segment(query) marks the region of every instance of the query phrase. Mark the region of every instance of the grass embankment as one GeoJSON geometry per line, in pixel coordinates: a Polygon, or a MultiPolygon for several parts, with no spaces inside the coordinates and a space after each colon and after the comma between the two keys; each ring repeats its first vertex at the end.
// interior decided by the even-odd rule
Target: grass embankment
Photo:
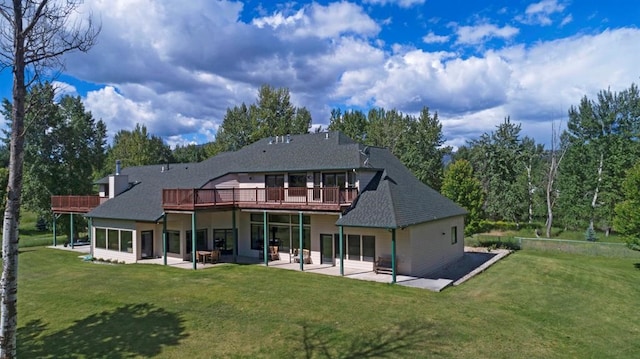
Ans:
{"type": "Polygon", "coordinates": [[[555,358],[559,357],[636,358],[640,355],[640,323],[636,315],[640,299],[640,264],[638,259],[622,259],[527,251],[518,251],[461,286],[436,293],[418,289],[248,265],[224,265],[204,270],[192,271],[153,265],[105,265],[83,262],[74,253],[45,248],[21,249],[20,262],[18,353],[20,357],[109,358],[141,357],[200,358],[224,357],[247,358],[327,358],[402,357],[491,358],[555,358]]]}

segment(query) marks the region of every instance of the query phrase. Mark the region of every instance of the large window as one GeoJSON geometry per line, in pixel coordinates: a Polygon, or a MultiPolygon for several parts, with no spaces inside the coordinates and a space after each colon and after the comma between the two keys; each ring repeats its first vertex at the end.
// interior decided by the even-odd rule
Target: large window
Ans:
{"type": "MultiPolygon", "coordinates": [[[[290,214],[274,213],[268,215],[267,222],[268,234],[268,238],[270,245],[278,245],[281,251],[288,251],[292,248],[299,248],[299,214],[290,214]]],[[[255,213],[251,215],[251,248],[255,250],[260,250],[264,245],[264,223],[263,214],[255,213]]],[[[310,224],[310,216],[303,215],[303,247],[307,249],[311,249],[310,224]]]]}
{"type": "Polygon", "coordinates": [[[119,230],[110,229],[108,230],[107,231],[107,249],[118,251],[119,249],[119,230]]]}
{"type": "Polygon", "coordinates": [[[373,236],[362,236],[362,261],[373,262],[375,257],[375,237],[373,236]]]}
{"type": "Polygon", "coordinates": [[[348,235],[347,238],[347,258],[350,260],[360,260],[361,252],[361,243],[360,241],[361,239],[359,235],[348,235]]]}
{"type": "Polygon", "coordinates": [[[233,229],[215,229],[213,232],[214,244],[214,248],[220,250],[224,254],[229,254],[233,252],[234,244],[233,229]]]}
{"type": "MultiPolygon", "coordinates": [[[[359,261],[373,262],[375,258],[375,236],[348,234],[350,235],[344,235],[343,242],[343,252],[345,259],[359,261]]],[[[340,255],[339,250],[339,234],[335,234],[334,237],[335,244],[334,245],[336,252],[334,257],[339,258],[340,255]]]]}
{"type": "Polygon", "coordinates": [[[131,231],[120,231],[120,251],[125,252],[132,253],[133,251],[133,232],[131,231]]]}
{"type": "MultiPolygon", "coordinates": [[[[196,250],[211,250],[208,244],[207,233],[207,229],[200,229],[196,231],[196,250]]],[[[192,230],[187,230],[186,233],[187,253],[190,253],[192,248],[192,230]]]]}
{"type": "Polygon", "coordinates": [[[307,184],[306,173],[290,173],[288,176],[289,181],[289,185],[288,183],[289,188],[295,187],[296,188],[306,188],[307,184]]]}
{"type": "Polygon", "coordinates": [[[96,248],[99,248],[106,249],[106,229],[104,228],[95,228],[95,234],[96,238],[95,242],[96,248]]]}
{"type": "Polygon", "coordinates": [[[167,231],[167,249],[166,247],[167,252],[175,254],[180,254],[180,232],[178,231],[167,231]]]}
{"type": "Polygon", "coordinates": [[[133,252],[133,231],[129,230],[110,229],[95,227],[95,244],[96,248],[131,253],[133,252]]]}

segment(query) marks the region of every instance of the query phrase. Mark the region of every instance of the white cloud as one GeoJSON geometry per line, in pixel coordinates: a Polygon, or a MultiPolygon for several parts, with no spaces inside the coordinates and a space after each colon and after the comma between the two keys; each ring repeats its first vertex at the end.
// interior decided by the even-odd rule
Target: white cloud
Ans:
{"type": "Polygon", "coordinates": [[[449,41],[449,36],[439,35],[433,34],[435,33],[431,31],[421,39],[426,43],[428,44],[437,43],[445,43],[449,41]]]}
{"type": "MultiPolygon", "coordinates": [[[[454,34],[450,39],[458,45],[481,45],[474,56],[462,56],[456,52],[428,52],[403,43],[385,45],[378,36],[380,28],[359,6],[346,3],[336,3],[325,6],[314,4],[282,11],[280,19],[274,14],[257,19],[263,24],[241,21],[242,3],[224,1],[174,2],[89,0],[85,2],[100,7],[103,27],[97,46],[87,54],[72,54],[67,59],[68,74],[88,82],[107,85],[86,95],[85,105],[96,117],[106,121],[110,134],[143,123],[155,134],[173,144],[212,140],[227,108],[255,101],[258,88],[263,84],[289,88],[294,105],[308,107],[316,125],[326,127],[331,108],[352,106],[365,109],[374,106],[397,109],[405,113],[417,113],[423,105],[439,112],[446,136],[452,144],[463,144],[465,139],[491,130],[509,114],[513,121],[523,122],[523,132],[532,131],[543,136],[550,120],[562,117],[570,105],[577,104],[583,95],[593,96],[601,89],[621,90],[638,80],[637,67],[631,54],[640,52],[640,29],[624,28],[526,45],[513,43],[519,30],[511,26],[500,26],[488,23],[460,27],[453,25],[454,34]],[[486,51],[490,39],[508,39],[509,46],[500,45],[486,51]]],[[[431,31],[425,38],[445,40],[431,31]]]]}
{"type": "Polygon", "coordinates": [[[400,7],[404,8],[408,8],[412,7],[416,5],[420,5],[424,4],[427,0],[365,0],[362,2],[377,5],[397,5],[400,7]]]}
{"type": "Polygon", "coordinates": [[[348,2],[330,3],[327,7],[314,2],[290,16],[286,16],[281,12],[277,12],[271,16],[260,18],[253,20],[253,24],[260,28],[267,26],[277,29],[282,29],[297,36],[304,37],[314,36],[322,38],[331,38],[349,33],[369,36],[377,34],[380,30],[379,26],[368,16],[360,6],[348,2]]]}
{"type": "Polygon", "coordinates": [[[555,13],[562,13],[566,6],[556,0],[543,0],[539,2],[530,4],[526,9],[524,16],[517,17],[519,18],[517,19],[526,24],[547,26],[552,24],[551,15],[555,13]]]}
{"type": "Polygon", "coordinates": [[[493,38],[510,39],[519,33],[519,29],[508,25],[501,27],[499,27],[493,24],[478,24],[480,25],[468,26],[460,26],[456,28],[457,39],[456,44],[473,45],[481,44],[493,38]]]}
{"type": "Polygon", "coordinates": [[[563,19],[560,24],[560,27],[562,27],[572,22],[573,20],[573,16],[570,14],[563,18],[563,19]]]}
{"type": "Polygon", "coordinates": [[[78,94],[76,87],[68,83],[59,81],[52,81],[52,85],[55,90],[56,97],[60,98],[61,97],[66,95],[73,96],[77,96],[78,94]]]}

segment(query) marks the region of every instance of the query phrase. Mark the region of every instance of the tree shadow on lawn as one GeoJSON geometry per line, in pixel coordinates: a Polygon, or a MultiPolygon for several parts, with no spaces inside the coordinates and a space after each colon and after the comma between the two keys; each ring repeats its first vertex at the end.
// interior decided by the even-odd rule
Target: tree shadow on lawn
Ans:
{"type": "Polygon", "coordinates": [[[635,268],[640,270],[640,262],[636,263],[634,265],[635,268]]]}
{"type": "Polygon", "coordinates": [[[68,328],[42,336],[48,325],[40,319],[31,321],[24,326],[18,329],[17,337],[18,345],[18,356],[28,358],[112,358],[149,357],[160,354],[163,346],[177,345],[187,336],[184,332],[183,320],[175,314],[149,304],[130,304],[118,308],[111,312],[105,311],[101,313],[91,315],[76,322],[68,328]]]}
{"type": "Polygon", "coordinates": [[[337,329],[324,326],[317,326],[313,327],[307,324],[302,324],[302,349],[305,358],[329,358],[333,359],[401,357],[410,356],[411,352],[415,351],[435,353],[443,343],[437,343],[436,339],[441,336],[429,324],[401,323],[384,328],[380,328],[361,333],[354,339],[345,344],[345,339],[337,329]]]}

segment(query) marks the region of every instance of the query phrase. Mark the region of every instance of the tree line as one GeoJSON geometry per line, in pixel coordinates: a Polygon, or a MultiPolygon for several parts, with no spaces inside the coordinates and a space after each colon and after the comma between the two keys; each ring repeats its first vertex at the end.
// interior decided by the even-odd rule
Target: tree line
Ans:
{"type": "MultiPolygon", "coordinates": [[[[634,188],[633,169],[640,166],[640,98],[637,85],[619,92],[601,90],[594,99],[583,97],[578,105],[569,107],[566,128],[561,132],[557,123],[550,129],[547,149],[533,138],[521,135],[521,125],[508,117],[491,131],[469,141],[454,152],[446,145],[438,115],[425,106],[416,117],[393,109],[374,108],[368,111],[332,109],[327,130],[338,130],[364,145],[386,147],[395,155],[424,183],[441,192],[467,209],[467,235],[485,230],[488,222],[502,221],[539,228],[540,234],[550,237],[553,226],[575,230],[596,229],[608,233],[612,230],[630,235],[638,232],[633,225],[640,196],[634,188]]],[[[289,90],[265,85],[260,88],[255,103],[239,105],[228,109],[213,142],[201,145],[176,146],[173,150],[159,137],[149,133],[145,125],[137,124],[134,130],[118,130],[111,145],[107,144],[106,125],[86,111],[80,98],[66,95],[56,99],[54,86],[47,83],[31,87],[26,100],[34,110],[27,111],[25,139],[24,207],[45,217],[49,216],[49,197],[53,194],[89,194],[93,192],[92,182],[113,172],[116,158],[126,166],[172,163],[198,162],[222,152],[237,150],[262,138],[278,135],[309,133],[313,119],[306,108],[292,106],[289,90]]],[[[5,118],[10,118],[12,104],[5,99],[1,110],[5,118]]],[[[8,156],[5,145],[0,152],[3,168],[7,165],[8,156]]],[[[4,180],[7,173],[0,172],[4,180]]]]}

